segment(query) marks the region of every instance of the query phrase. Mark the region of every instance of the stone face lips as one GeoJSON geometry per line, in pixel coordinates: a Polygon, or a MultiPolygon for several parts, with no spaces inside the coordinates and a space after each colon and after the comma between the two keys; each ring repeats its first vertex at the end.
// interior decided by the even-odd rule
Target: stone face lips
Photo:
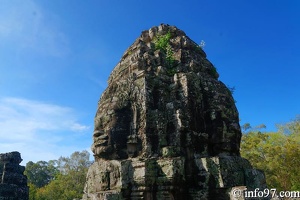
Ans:
{"type": "Polygon", "coordinates": [[[84,199],[94,198],[101,199],[214,199],[213,193],[229,198],[228,189],[237,186],[253,186],[252,182],[248,183],[245,179],[252,169],[249,162],[240,157],[239,150],[241,135],[238,114],[231,92],[218,78],[218,74],[215,68],[207,59],[204,51],[183,32],[176,27],[163,24],[142,32],[141,36],[126,50],[120,61],[110,75],[107,88],[101,96],[95,118],[95,124],[92,149],[96,161],[90,169],[88,173],[84,199]]]}
{"type": "Polygon", "coordinates": [[[1,176],[0,185],[0,199],[6,200],[28,200],[29,198],[29,192],[27,184],[27,178],[23,173],[25,169],[25,167],[19,165],[22,160],[19,152],[12,152],[8,153],[0,154],[0,178],[1,176]]]}

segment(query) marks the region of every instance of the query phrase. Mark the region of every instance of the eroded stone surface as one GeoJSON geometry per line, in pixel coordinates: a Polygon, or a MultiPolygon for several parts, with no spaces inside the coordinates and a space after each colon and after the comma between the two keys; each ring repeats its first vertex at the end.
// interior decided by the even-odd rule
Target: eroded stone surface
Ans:
{"type": "Polygon", "coordinates": [[[22,160],[19,152],[9,152],[11,153],[6,153],[0,154],[0,178],[1,176],[0,185],[0,199],[3,200],[28,200],[29,196],[29,192],[27,184],[27,178],[23,173],[26,167],[18,165],[20,164],[22,160]]]}
{"type": "Polygon", "coordinates": [[[95,158],[95,162],[89,169],[85,191],[84,199],[227,199],[231,198],[228,192],[233,187],[239,186],[256,187],[266,187],[263,173],[253,169],[250,163],[241,157],[239,152],[241,135],[238,113],[230,90],[218,79],[219,75],[213,65],[206,57],[204,51],[183,32],[176,27],[163,24],[142,32],[141,36],[126,50],[120,61],[110,75],[107,88],[101,96],[96,114],[92,148],[95,158]],[[168,49],[157,49],[158,38],[171,34],[168,44],[168,49]]]}

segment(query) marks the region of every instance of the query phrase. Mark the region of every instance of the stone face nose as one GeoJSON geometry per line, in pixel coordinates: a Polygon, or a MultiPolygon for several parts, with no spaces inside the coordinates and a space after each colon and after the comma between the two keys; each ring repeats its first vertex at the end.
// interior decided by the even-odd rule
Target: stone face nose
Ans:
{"type": "Polygon", "coordinates": [[[25,169],[25,167],[19,165],[22,161],[20,153],[15,151],[15,152],[6,153],[0,154],[0,179],[1,177],[0,184],[0,199],[11,199],[28,200],[29,198],[29,189],[27,185],[27,178],[23,173],[25,169]]]}
{"type": "Polygon", "coordinates": [[[230,90],[218,79],[219,75],[212,63],[207,59],[204,51],[182,31],[176,27],[163,24],[142,32],[141,36],[127,49],[109,77],[108,86],[101,96],[96,114],[92,149],[96,161],[89,171],[87,177],[84,199],[89,199],[91,195],[99,199],[112,199],[116,198],[139,199],[211,199],[214,193],[229,197],[227,190],[235,186],[252,185],[246,181],[245,171],[253,169],[249,162],[240,157],[239,149],[241,136],[238,113],[230,90]]]}

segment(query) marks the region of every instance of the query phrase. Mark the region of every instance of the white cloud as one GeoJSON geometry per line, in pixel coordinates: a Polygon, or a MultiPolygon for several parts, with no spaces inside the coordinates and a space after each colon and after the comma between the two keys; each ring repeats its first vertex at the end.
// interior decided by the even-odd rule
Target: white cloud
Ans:
{"type": "Polygon", "coordinates": [[[18,98],[0,98],[0,142],[1,152],[20,151],[25,162],[30,161],[57,159],[60,155],[67,156],[77,150],[84,150],[90,144],[82,144],[83,140],[89,141],[90,127],[79,122],[75,112],[73,109],[52,104],[18,98]]]}
{"type": "Polygon", "coordinates": [[[57,17],[56,18],[53,14],[44,12],[42,8],[33,1],[31,0],[24,1],[22,0],[2,0],[0,8],[0,38],[9,43],[10,47],[12,44],[17,46],[19,50],[28,51],[28,50],[53,56],[61,56],[69,53],[68,40],[65,34],[59,29],[57,17]]]}

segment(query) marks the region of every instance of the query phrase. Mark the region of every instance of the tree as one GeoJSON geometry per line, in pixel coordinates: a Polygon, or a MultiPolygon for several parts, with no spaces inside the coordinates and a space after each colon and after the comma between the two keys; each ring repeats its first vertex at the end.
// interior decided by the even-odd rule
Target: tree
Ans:
{"type": "Polygon", "coordinates": [[[55,176],[58,171],[54,165],[54,161],[48,161],[50,162],[43,161],[39,161],[36,163],[29,161],[26,165],[25,172],[23,173],[27,176],[28,180],[28,184],[29,183],[39,188],[44,186],[48,184],[55,176]]]}
{"type": "MultiPolygon", "coordinates": [[[[241,155],[246,158],[252,163],[254,167],[264,170],[267,179],[267,183],[270,188],[276,188],[279,190],[300,190],[300,174],[299,170],[300,162],[299,158],[300,156],[300,132],[299,119],[285,124],[278,126],[278,131],[274,132],[262,132],[253,130],[243,134],[241,145],[241,155]]],[[[264,128],[264,126],[259,126],[259,128],[264,128]]]]}
{"type": "MultiPolygon", "coordinates": [[[[46,185],[40,188],[30,187],[30,200],[67,200],[77,198],[82,198],[83,190],[86,178],[87,171],[92,162],[88,160],[90,155],[88,151],[84,151],[80,152],[76,151],[76,152],[72,153],[70,157],[61,157],[57,160],[48,162],[54,165],[57,172],[54,178],[46,185]]],[[[44,161],[43,161],[43,162],[48,163],[44,161]]]]}
{"type": "Polygon", "coordinates": [[[37,192],[39,188],[35,187],[37,186],[31,183],[28,183],[29,189],[30,190],[29,195],[29,200],[37,200],[36,195],[37,192]]]}
{"type": "Polygon", "coordinates": [[[251,129],[251,127],[250,123],[244,123],[246,124],[242,125],[242,129],[243,131],[247,131],[247,130],[251,129]]]}
{"type": "Polygon", "coordinates": [[[73,153],[72,153],[70,157],[63,157],[61,156],[57,161],[57,167],[62,174],[65,174],[73,170],[74,171],[79,171],[83,170],[87,168],[91,165],[91,161],[89,161],[89,157],[90,155],[88,151],[85,150],[81,152],[77,151],[73,153]]]}
{"type": "Polygon", "coordinates": [[[63,198],[63,190],[61,188],[61,181],[60,181],[56,179],[52,181],[47,185],[41,188],[39,188],[36,194],[36,199],[39,200],[68,200],[65,198],[63,198]]]}

